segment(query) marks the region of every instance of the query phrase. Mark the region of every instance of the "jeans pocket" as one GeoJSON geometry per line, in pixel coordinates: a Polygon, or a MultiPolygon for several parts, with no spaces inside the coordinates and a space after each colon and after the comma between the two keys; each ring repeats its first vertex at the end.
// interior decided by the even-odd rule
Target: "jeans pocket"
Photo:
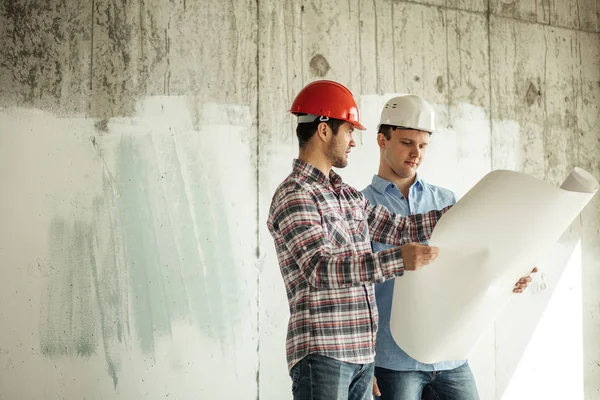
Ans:
{"type": "Polygon", "coordinates": [[[297,389],[299,384],[300,378],[300,363],[297,363],[292,369],[290,372],[290,376],[292,381],[292,393],[294,393],[297,389]]]}

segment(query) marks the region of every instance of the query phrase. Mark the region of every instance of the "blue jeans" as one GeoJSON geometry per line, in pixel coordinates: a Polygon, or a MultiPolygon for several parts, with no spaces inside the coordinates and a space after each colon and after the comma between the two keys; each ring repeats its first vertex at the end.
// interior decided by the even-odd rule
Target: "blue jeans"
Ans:
{"type": "Polygon", "coordinates": [[[455,369],[442,371],[428,372],[418,371],[395,371],[377,367],[375,369],[375,375],[381,394],[380,400],[419,400],[423,399],[440,400],[479,400],[479,396],[477,390],[475,379],[467,362],[461,366],[455,369]]]}
{"type": "Polygon", "coordinates": [[[290,372],[292,380],[292,390],[294,400],[371,400],[372,386],[374,371],[374,363],[366,364],[351,364],[316,354],[310,354],[295,365],[290,372]]]}

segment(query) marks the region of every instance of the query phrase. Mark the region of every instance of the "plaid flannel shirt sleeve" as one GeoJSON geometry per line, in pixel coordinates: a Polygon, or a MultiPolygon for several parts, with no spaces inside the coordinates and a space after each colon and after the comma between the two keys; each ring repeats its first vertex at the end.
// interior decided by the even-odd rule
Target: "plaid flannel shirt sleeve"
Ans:
{"type": "Polygon", "coordinates": [[[407,243],[414,242],[424,243],[428,241],[437,222],[445,212],[449,210],[451,206],[446,207],[441,210],[433,210],[423,214],[414,214],[407,216],[403,216],[390,212],[385,206],[379,205],[371,205],[365,197],[365,210],[368,217],[369,230],[372,241],[393,245],[400,246],[407,243]]]}
{"type": "Polygon", "coordinates": [[[322,219],[318,209],[310,194],[301,190],[290,190],[272,206],[269,222],[269,229],[280,234],[287,249],[311,286],[319,288],[339,288],[363,285],[367,283],[377,283],[403,274],[404,268],[399,247],[376,253],[367,253],[359,254],[353,251],[349,245],[347,250],[336,248],[336,253],[343,255],[332,254],[334,249],[322,225],[322,219]]]}

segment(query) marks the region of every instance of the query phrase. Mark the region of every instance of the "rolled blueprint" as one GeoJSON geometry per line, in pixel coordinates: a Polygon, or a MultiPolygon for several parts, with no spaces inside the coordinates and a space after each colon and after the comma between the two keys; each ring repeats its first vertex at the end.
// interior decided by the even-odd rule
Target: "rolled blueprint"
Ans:
{"type": "Polygon", "coordinates": [[[599,185],[592,175],[576,167],[563,183],[560,188],[522,173],[504,170],[493,171],[480,180],[455,206],[440,219],[433,232],[429,244],[440,248],[438,259],[416,272],[408,272],[395,281],[390,328],[394,340],[407,354],[419,361],[426,363],[466,359],[470,350],[510,300],[515,283],[523,276],[528,275],[536,262],[551,248],[598,190],[599,185]]]}

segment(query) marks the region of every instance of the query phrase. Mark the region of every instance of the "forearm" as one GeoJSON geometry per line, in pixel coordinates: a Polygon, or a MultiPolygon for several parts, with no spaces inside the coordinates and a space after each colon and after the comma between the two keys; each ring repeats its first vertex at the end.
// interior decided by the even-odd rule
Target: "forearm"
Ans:
{"type": "Polygon", "coordinates": [[[400,247],[396,247],[376,253],[355,254],[346,256],[333,256],[322,251],[313,251],[298,259],[298,264],[311,286],[319,288],[339,288],[363,285],[369,283],[378,283],[402,275],[404,270],[400,247]]]}
{"type": "Polygon", "coordinates": [[[372,241],[399,246],[411,242],[417,242],[422,243],[428,241],[437,222],[441,217],[450,207],[446,207],[441,210],[433,210],[427,213],[410,215],[405,217],[400,215],[391,213],[384,206],[375,206],[369,210],[368,215],[369,228],[372,241]]]}

